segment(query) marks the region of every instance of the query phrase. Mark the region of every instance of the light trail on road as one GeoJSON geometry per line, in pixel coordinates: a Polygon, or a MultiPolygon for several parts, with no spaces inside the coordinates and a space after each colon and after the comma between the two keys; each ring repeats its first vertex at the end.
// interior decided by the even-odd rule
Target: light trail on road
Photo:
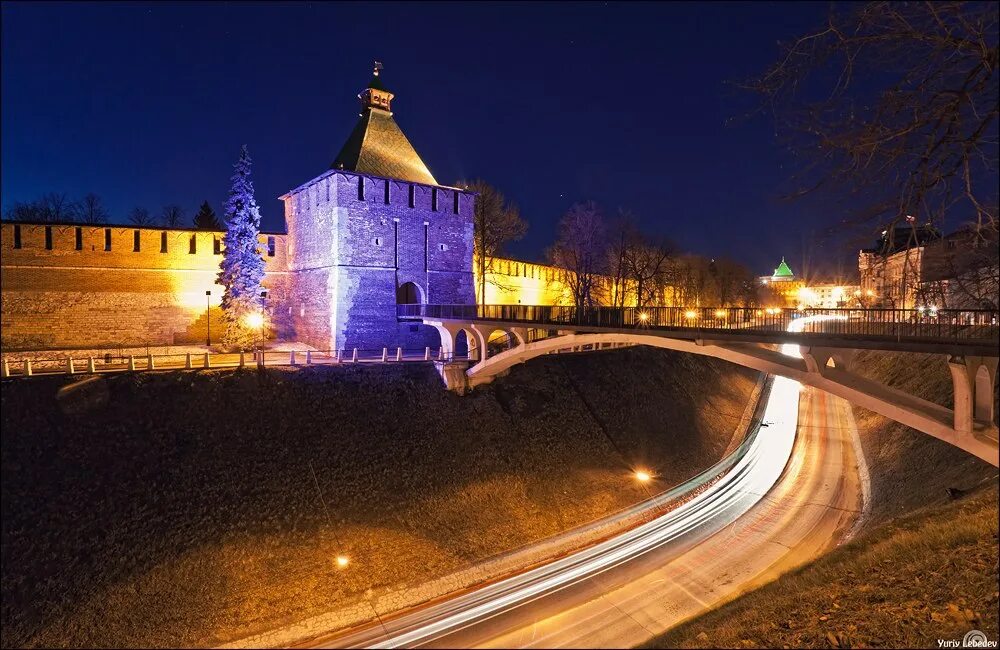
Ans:
{"type": "MultiPolygon", "coordinates": [[[[736,522],[762,499],[781,477],[792,454],[798,423],[800,383],[776,376],[765,407],[761,426],[744,456],[721,478],[692,499],[660,517],[610,539],[545,565],[445,601],[384,622],[382,626],[365,629],[328,641],[330,647],[410,647],[431,644],[445,636],[460,635],[462,631],[599,576],[626,563],[638,561],[647,554],[668,545],[678,544],[688,548],[736,522]]],[[[830,319],[826,316],[813,316],[794,321],[789,329],[798,332],[808,323],[830,319]]],[[[798,345],[782,345],[781,352],[799,357],[798,345]]]]}

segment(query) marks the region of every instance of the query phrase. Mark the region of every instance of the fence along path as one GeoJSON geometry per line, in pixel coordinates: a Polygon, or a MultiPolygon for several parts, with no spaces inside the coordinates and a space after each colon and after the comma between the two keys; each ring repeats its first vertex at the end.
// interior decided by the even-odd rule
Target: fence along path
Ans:
{"type": "Polygon", "coordinates": [[[422,362],[468,360],[468,355],[445,355],[441,348],[406,349],[398,348],[356,349],[329,351],[303,350],[276,351],[233,353],[199,353],[157,354],[98,357],[74,357],[70,354],[51,358],[4,357],[2,367],[2,376],[6,378],[57,375],[65,375],[167,370],[228,369],[243,367],[268,367],[320,365],[422,362]]]}

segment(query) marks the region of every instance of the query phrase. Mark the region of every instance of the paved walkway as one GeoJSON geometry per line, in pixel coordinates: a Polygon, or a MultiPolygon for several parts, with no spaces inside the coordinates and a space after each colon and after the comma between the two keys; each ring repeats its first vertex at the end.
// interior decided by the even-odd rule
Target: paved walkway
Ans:
{"type": "Polygon", "coordinates": [[[418,350],[394,348],[320,351],[310,346],[293,342],[281,342],[268,347],[263,354],[263,364],[258,364],[257,352],[235,353],[212,352],[205,346],[162,346],[155,348],[135,348],[17,352],[3,354],[2,376],[6,378],[68,374],[92,374],[139,371],[217,369],[262,365],[269,367],[366,363],[426,362],[443,360],[440,348],[426,348],[418,350]]]}

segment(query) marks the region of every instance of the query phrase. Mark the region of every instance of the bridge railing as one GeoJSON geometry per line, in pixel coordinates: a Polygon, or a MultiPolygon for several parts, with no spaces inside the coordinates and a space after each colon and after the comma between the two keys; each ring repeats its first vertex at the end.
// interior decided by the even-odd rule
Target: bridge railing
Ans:
{"type": "Polygon", "coordinates": [[[441,347],[408,348],[396,347],[377,348],[353,348],[334,350],[299,349],[234,352],[211,352],[129,355],[119,358],[73,355],[72,350],[62,354],[4,353],[0,362],[0,378],[38,376],[181,370],[226,369],[257,366],[277,367],[286,366],[315,366],[322,365],[433,362],[476,361],[468,352],[447,352],[441,347]]]}
{"type": "Polygon", "coordinates": [[[707,308],[661,307],[588,307],[521,305],[411,305],[398,305],[398,317],[474,321],[494,321],[555,328],[577,326],[637,329],[722,330],[737,332],[786,331],[791,321],[806,316],[820,315],[835,316],[839,318],[803,326],[803,332],[900,339],[925,339],[959,341],[987,341],[998,339],[998,312],[989,310],[855,309],[707,308]]]}

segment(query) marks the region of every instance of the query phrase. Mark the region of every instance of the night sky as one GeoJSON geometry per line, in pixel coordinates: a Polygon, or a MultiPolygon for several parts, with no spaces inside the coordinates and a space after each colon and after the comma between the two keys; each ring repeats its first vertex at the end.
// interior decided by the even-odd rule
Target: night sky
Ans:
{"type": "MultiPolygon", "coordinates": [[[[373,58],[384,62],[383,82],[395,93],[394,117],[440,183],[481,176],[515,200],[530,223],[529,234],[510,248],[517,257],[540,260],[561,214],[574,202],[594,198],[612,214],[620,207],[631,210],[650,230],[666,233],[686,249],[712,256],[730,256],[768,274],[784,254],[795,271],[801,271],[804,244],[822,244],[824,228],[834,221],[821,202],[789,203],[778,199],[793,171],[769,117],[740,118],[755,100],[729,84],[763,70],[779,53],[777,44],[822,24],[828,5],[777,2],[721,4],[365,4],[110,4],[4,3],[2,11],[2,207],[55,190],[77,198],[91,191],[101,195],[117,223],[137,204],[157,215],[164,204],[178,203],[191,215],[205,198],[220,212],[239,147],[246,142],[254,159],[254,179],[265,229],[284,230],[280,194],[326,171],[357,119],[357,93],[368,83],[373,58]]],[[[851,262],[849,247],[833,250],[826,256],[851,262]]]]}

